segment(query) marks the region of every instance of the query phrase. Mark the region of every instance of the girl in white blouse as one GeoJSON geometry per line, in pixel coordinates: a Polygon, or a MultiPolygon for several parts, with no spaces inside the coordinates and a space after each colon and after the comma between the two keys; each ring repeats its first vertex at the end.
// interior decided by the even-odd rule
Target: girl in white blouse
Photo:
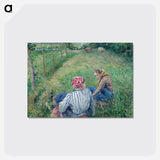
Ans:
{"type": "Polygon", "coordinates": [[[95,104],[93,100],[92,93],[87,87],[86,89],[85,83],[85,79],[82,77],[75,77],[72,81],[72,86],[77,90],[66,94],[66,92],[63,93],[58,95],[54,98],[54,103],[57,104],[58,102],[59,111],[63,117],[79,117],[83,115],[89,116],[89,117],[93,115],[95,110],[95,104]]]}

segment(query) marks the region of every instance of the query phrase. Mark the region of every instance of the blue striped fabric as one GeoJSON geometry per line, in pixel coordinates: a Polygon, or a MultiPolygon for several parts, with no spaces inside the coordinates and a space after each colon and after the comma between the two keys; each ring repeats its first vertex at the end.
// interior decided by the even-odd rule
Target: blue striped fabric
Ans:
{"type": "Polygon", "coordinates": [[[65,98],[64,98],[62,102],[59,103],[59,110],[61,113],[66,111],[66,109],[70,106],[73,112],[73,113],[77,114],[81,114],[84,113],[90,108],[92,109],[92,113],[94,113],[95,107],[95,103],[94,103],[91,91],[87,88],[85,88],[85,89],[72,92],[73,93],[68,93],[65,98]]]}

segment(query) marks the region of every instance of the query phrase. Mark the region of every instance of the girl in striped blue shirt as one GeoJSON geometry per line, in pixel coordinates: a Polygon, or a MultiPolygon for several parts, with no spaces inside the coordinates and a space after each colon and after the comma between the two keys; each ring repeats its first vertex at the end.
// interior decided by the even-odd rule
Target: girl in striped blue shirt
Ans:
{"type": "Polygon", "coordinates": [[[59,111],[63,116],[64,117],[79,117],[83,115],[89,116],[89,117],[93,115],[95,111],[95,104],[93,100],[92,93],[87,87],[86,89],[85,80],[83,77],[75,77],[72,81],[72,86],[77,90],[70,93],[64,92],[57,95],[54,99],[54,103],[58,105],[59,107],[59,111]]]}

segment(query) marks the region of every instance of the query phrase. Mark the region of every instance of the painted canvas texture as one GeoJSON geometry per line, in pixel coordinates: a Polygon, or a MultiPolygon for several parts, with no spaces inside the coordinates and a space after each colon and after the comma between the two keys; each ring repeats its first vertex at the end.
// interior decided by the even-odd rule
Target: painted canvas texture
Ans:
{"type": "Polygon", "coordinates": [[[57,42],[49,43],[30,43],[27,44],[27,56],[28,54],[27,63],[27,84],[28,88],[27,95],[27,112],[29,118],[133,118],[133,43],[128,42],[124,43],[81,43],[55,43],[57,42]]]}

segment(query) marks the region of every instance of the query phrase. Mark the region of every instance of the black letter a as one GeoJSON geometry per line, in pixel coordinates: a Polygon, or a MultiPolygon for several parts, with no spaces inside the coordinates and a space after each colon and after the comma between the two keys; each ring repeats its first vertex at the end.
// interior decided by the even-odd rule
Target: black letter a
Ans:
{"type": "Polygon", "coordinates": [[[12,5],[5,5],[4,9],[6,13],[7,12],[9,12],[7,13],[12,12],[12,5]]]}

